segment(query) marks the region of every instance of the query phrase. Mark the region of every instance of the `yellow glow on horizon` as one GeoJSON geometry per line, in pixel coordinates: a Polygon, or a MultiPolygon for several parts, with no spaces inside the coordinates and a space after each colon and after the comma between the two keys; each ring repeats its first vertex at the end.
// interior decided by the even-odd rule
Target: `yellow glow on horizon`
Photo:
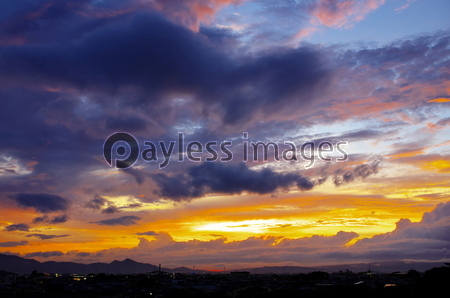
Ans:
{"type": "MultiPolygon", "coordinates": [[[[401,218],[408,218],[414,222],[420,221],[424,211],[430,211],[433,205],[444,200],[444,197],[419,197],[423,195],[437,193],[449,193],[449,188],[439,184],[435,186],[423,185],[408,188],[382,189],[383,185],[377,183],[381,188],[383,195],[373,197],[373,185],[368,188],[365,182],[335,188],[322,185],[320,191],[284,193],[275,198],[270,195],[256,196],[258,195],[210,196],[188,202],[175,203],[163,200],[152,203],[145,203],[132,196],[104,196],[118,207],[127,206],[131,203],[140,202],[141,207],[123,209],[119,214],[105,215],[101,219],[132,215],[140,217],[136,225],[126,226],[96,225],[98,211],[83,212],[84,218],[77,220],[73,218],[66,223],[51,228],[48,224],[32,225],[33,233],[60,235],[67,234],[72,236],[43,240],[33,237],[27,238],[25,233],[11,232],[4,241],[16,241],[27,240],[29,245],[7,248],[2,250],[24,254],[37,251],[68,251],[75,250],[87,252],[95,252],[111,248],[133,248],[137,246],[140,238],[158,241],[157,237],[136,234],[150,231],[167,233],[177,242],[195,239],[202,241],[210,241],[221,237],[226,238],[226,242],[241,241],[251,237],[264,237],[268,236],[295,239],[317,235],[332,236],[341,231],[357,233],[359,236],[347,245],[354,243],[357,239],[368,238],[394,230],[396,222],[401,218]]],[[[34,217],[39,216],[34,210],[28,209],[28,220],[23,220],[23,209],[18,208],[3,211],[9,214],[8,221],[3,223],[5,226],[10,223],[31,222],[34,217]]]]}
{"type": "MultiPolygon", "coordinates": [[[[223,232],[243,232],[262,233],[270,228],[274,228],[278,226],[289,225],[293,225],[292,221],[281,220],[277,219],[257,219],[255,220],[229,221],[202,223],[191,228],[198,231],[223,232]]],[[[307,221],[300,222],[296,220],[295,225],[307,225],[311,223],[307,221]]]]}

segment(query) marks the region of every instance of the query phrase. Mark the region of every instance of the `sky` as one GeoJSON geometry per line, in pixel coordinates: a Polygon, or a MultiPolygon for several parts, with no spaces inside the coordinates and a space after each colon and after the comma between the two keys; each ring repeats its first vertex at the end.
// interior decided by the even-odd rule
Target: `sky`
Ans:
{"type": "Polygon", "coordinates": [[[209,270],[237,269],[264,266],[307,266],[394,261],[450,262],[450,2],[445,0],[254,0],[193,0],[189,1],[129,0],[30,1],[0,1],[0,214],[0,252],[43,261],[106,262],[127,259],[173,268],[183,266],[209,270]]]}

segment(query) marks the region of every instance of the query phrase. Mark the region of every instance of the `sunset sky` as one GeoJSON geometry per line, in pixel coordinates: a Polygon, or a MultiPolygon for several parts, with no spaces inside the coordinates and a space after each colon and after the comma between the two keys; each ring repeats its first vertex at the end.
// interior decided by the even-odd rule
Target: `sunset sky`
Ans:
{"type": "MultiPolygon", "coordinates": [[[[0,1],[0,252],[45,261],[106,262],[127,259],[169,267],[188,266],[211,270],[234,269],[262,266],[308,266],[381,261],[450,261],[450,6],[449,0],[210,0],[120,0],[0,1]],[[146,161],[141,157],[127,169],[111,167],[104,158],[104,141],[116,132],[127,132],[137,140],[142,153],[149,141],[155,144],[157,161],[146,161]],[[179,133],[184,134],[184,146],[196,140],[204,151],[192,153],[199,161],[191,161],[185,150],[179,155],[179,133]],[[274,146],[268,148],[268,160],[263,160],[262,146],[254,157],[251,142],[278,143],[280,159],[276,160],[274,146]],[[175,143],[172,157],[166,161],[160,144],[168,145],[175,143]],[[329,161],[320,158],[318,148],[321,141],[333,144],[324,155],[329,161]],[[208,142],[215,142],[216,161],[206,161],[212,155],[205,149],[208,142]],[[301,145],[314,143],[314,153],[301,157],[301,145]],[[289,143],[295,145],[297,160],[291,154],[281,158],[289,143]],[[227,162],[220,144],[225,143],[232,156],[227,162]],[[251,148],[245,161],[244,146],[251,148]]],[[[119,159],[118,147],[127,148],[121,142],[113,146],[114,156],[119,159]]]]}

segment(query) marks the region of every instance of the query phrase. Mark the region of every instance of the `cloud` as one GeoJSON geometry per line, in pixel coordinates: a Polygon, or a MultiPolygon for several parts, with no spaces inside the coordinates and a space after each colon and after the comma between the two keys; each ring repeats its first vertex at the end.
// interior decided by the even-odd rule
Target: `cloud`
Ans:
{"type": "Polygon", "coordinates": [[[144,132],[147,125],[147,121],[144,119],[139,117],[133,116],[132,116],[124,118],[110,117],[106,119],[106,125],[110,130],[119,131],[131,131],[135,132],[143,130],[144,130],[144,132]]]}
{"type": "Polygon", "coordinates": [[[66,237],[71,236],[69,235],[51,235],[36,233],[32,234],[29,234],[25,237],[36,237],[41,239],[42,240],[46,240],[50,239],[66,237]]]}
{"type": "Polygon", "coordinates": [[[175,241],[168,233],[160,232],[150,241],[141,237],[137,247],[123,250],[111,249],[102,252],[114,254],[110,257],[115,259],[119,255],[124,257],[131,254],[143,260],[148,257],[145,253],[152,251],[152,258],[157,257],[161,262],[175,266],[185,265],[194,263],[212,267],[216,265],[238,266],[240,268],[271,264],[290,264],[307,265],[365,262],[390,261],[407,261],[416,260],[429,261],[444,260],[450,257],[450,202],[438,204],[432,211],[424,213],[422,220],[416,223],[404,218],[397,223],[397,227],[394,231],[359,240],[354,244],[349,244],[358,237],[358,233],[342,231],[330,236],[316,235],[300,238],[288,238],[267,236],[253,237],[237,241],[228,241],[224,237],[207,241],[194,240],[184,241],[175,241]]]}
{"type": "MultiPolygon", "coordinates": [[[[359,241],[354,245],[367,245],[378,246],[379,249],[384,245],[389,246],[393,245],[397,242],[403,243],[407,240],[413,239],[416,240],[420,239],[433,240],[424,243],[436,243],[447,242],[447,245],[450,245],[450,201],[443,203],[438,203],[432,211],[424,213],[420,222],[411,222],[411,220],[405,218],[400,220],[396,224],[396,228],[394,231],[384,234],[375,236],[371,238],[366,238],[359,241]]],[[[420,246],[419,241],[414,245],[420,246]]],[[[410,250],[414,249],[414,246],[407,249],[410,250]]],[[[448,250],[450,246],[446,246],[448,250]]]]}
{"type": "Polygon", "coordinates": [[[33,223],[40,223],[49,222],[50,220],[48,216],[46,215],[42,215],[44,216],[40,216],[33,219],[33,223]]]}
{"type": "Polygon", "coordinates": [[[450,124],[450,117],[445,117],[447,118],[444,118],[440,120],[436,123],[436,125],[442,127],[449,126],[450,124]]]}
{"type": "Polygon", "coordinates": [[[51,218],[47,215],[40,216],[33,219],[33,223],[48,223],[53,224],[64,223],[68,221],[69,219],[68,215],[66,214],[61,214],[63,215],[56,216],[53,218],[51,218]]]}
{"type": "Polygon", "coordinates": [[[381,131],[373,129],[359,129],[361,130],[356,130],[343,133],[337,136],[328,136],[321,138],[312,140],[316,143],[314,144],[319,144],[324,141],[327,141],[332,143],[336,143],[342,141],[353,142],[373,139],[381,136],[385,136],[393,133],[389,131],[381,131]]]}
{"type": "Polygon", "coordinates": [[[120,212],[119,208],[114,205],[112,201],[106,199],[96,194],[94,198],[89,201],[85,204],[85,207],[90,209],[99,210],[105,206],[109,206],[104,209],[101,212],[105,214],[111,214],[120,212]]]}
{"type": "Polygon", "coordinates": [[[6,242],[0,242],[0,247],[10,247],[23,246],[28,244],[28,241],[8,241],[6,242]]]}
{"type": "Polygon", "coordinates": [[[96,194],[94,198],[89,201],[85,204],[85,207],[88,208],[92,209],[97,210],[101,209],[102,207],[109,203],[111,203],[110,201],[96,194]]]}
{"type": "Polygon", "coordinates": [[[309,190],[313,188],[314,184],[307,178],[295,173],[290,173],[284,174],[275,172],[268,168],[257,171],[248,168],[244,163],[232,164],[226,165],[222,163],[203,163],[203,164],[189,168],[186,174],[179,174],[171,176],[163,173],[152,174],[153,179],[160,188],[155,193],[163,197],[177,201],[201,197],[209,193],[234,194],[239,194],[245,191],[258,194],[265,194],[274,192],[280,189],[288,189],[292,186],[295,186],[301,190],[309,190]]]}
{"type": "Polygon", "coordinates": [[[123,216],[121,217],[115,218],[98,221],[94,222],[90,222],[90,223],[94,223],[99,225],[103,225],[114,226],[119,225],[124,226],[137,225],[136,221],[141,219],[140,217],[134,216],[123,216]]]}
{"type": "Polygon", "coordinates": [[[338,28],[352,25],[352,23],[360,21],[364,18],[366,14],[376,9],[383,4],[384,4],[385,0],[320,0],[313,6],[314,8],[311,14],[323,25],[330,27],[336,27],[338,28]]]}
{"type": "Polygon", "coordinates": [[[450,201],[436,205],[430,212],[425,212],[420,222],[413,222],[408,219],[402,219],[397,222],[397,226],[393,231],[367,238],[358,239],[359,235],[355,232],[341,231],[331,235],[315,235],[299,238],[290,238],[279,236],[255,236],[240,240],[234,240],[223,237],[207,240],[192,240],[182,241],[174,240],[169,233],[149,231],[135,234],[141,236],[153,236],[151,241],[145,238],[139,238],[137,246],[130,248],[112,248],[89,254],[85,253],[79,256],[75,254],[66,254],[65,259],[70,260],[71,256],[80,257],[95,256],[106,262],[118,259],[122,259],[132,256],[134,260],[147,263],[157,258],[168,267],[188,266],[193,263],[203,267],[211,268],[229,266],[236,268],[247,268],[259,266],[275,265],[279,266],[286,265],[311,266],[366,262],[391,261],[441,261],[450,259],[450,201]]]}
{"type": "Polygon", "coordinates": [[[410,5],[409,3],[408,3],[404,5],[395,9],[394,11],[399,12],[403,10],[408,8],[410,5]]]}
{"type": "Polygon", "coordinates": [[[18,193],[20,194],[11,195],[11,198],[17,202],[21,207],[28,208],[30,207],[35,209],[37,211],[43,213],[48,213],[60,211],[66,211],[70,205],[70,201],[60,196],[56,195],[41,193],[32,194],[26,193],[18,193]]]}
{"type": "Polygon", "coordinates": [[[429,128],[434,130],[438,129],[442,129],[446,127],[446,126],[450,126],[450,117],[446,117],[441,119],[434,124],[430,123],[427,125],[429,128]]]}
{"type": "Polygon", "coordinates": [[[428,101],[428,102],[432,102],[443,103],[450,102],[450,98],[444,97],[438,97],[440,98],[436,98],[429,100],[428,101]]]}
{"type": "Polygon", "coordinates": [[[360,155],[356,154],[348,157],[348,159],[353,161],[349,164],[345,162],[327,163],[307,171],[308,175],[315,178],[315,184],[320,185],[331,179],[333,183],[336,187],[356,181],[364,179],[379,172],[383,162],[383,158],[380,156],[372,157],[374,156],[360,155]]]}
{"type": "Polygon", "coordinates": [[[435,206],[433,210],[429,212],[425,212],[423,215],[421,222],[424,223],[430,224],[438,222],[441,220],[448,218],[450,215],[450,202],[445,202],[447,203],[440,203],[435,206]]]}
{"type": "Polygon", "coordinates": [[[349,232],[339,231],[336,235],[330,236],[326,236],[314,235],[310,237],[301,238],[293,239],[284,239],[280,241],[277,245],[281,247],[285,247],[294,246],[299,247],[311,245],[323,247],[335,247],[342,246],[346,244],[360,235],[354,232],[349,232]]]}
{"type": "Polygon", "coordinates": [[[154,236],[158,235],[158,233],[153,231],[146,231],[148,232],[136,233],[134,234],[137,235],[143,235],[150,236],[154,236]]]}
{"type": "Polygon", "coordinates": [[[71,38],[80,38],[90,30],[110,22],[114,22],[140,11],[146,11],[151,10],[160,12],[172,21],[198,32],[201,22],[208,22],[221,7],[231,4],[237,4],[243,1],[229,0],[218,0],[208,1],[198,0],[192,1],[170,2],[161,0],[151,1],[130,0],[102,2],[87,0],[80,0],[75,3],[61,0],[56,2],[44,1],[24,3],[21,7],[9,3],[0,17],[4,22],[0,32],[0,44],[6,44],[21,45],[27,43],[33,44],[71,38]]]}
{"type": "Polygon", "coordinates": [[[49,223],[55,224],[60,223],[64,223],[68,221],[69,220],[69,216],[66,214],[61,214],[63,215],[55,216],[52,220],[51,219],[49,223]]]}
{"type": "Polygon", "coordinates": [[[29,258],[39,257],[44,258],[55,257],[59,257],[64,255],[64,253],[60,251],[48,251],[46,252],[38,252],[28,253],[24,255],[24,257],[29,258]]]}
{"type": "Polygon", "coordinates": [[[30,227],[30,226],[26,224],[21,223],[19,224],[13,224],[5,227],[5,230],[9,232],[12,231],[29,231],[30,227]]]}
{"type": "Polygon", "coordinates": [[[336,186],[340,186],[354,181],[359,178],[364,179],[371,175],[378,173],[382,159],[377,159],[372,162],[358,165],[351,169],[339,169],[334,172],[333,182],[336,186]]]}
{"type": "MultiPolygon", "coordinates": [[[[291,111],[293,106],[304,106],[310,102],[312,93],[321,91],[326,85],[328,78],[328,71],[320,61],[320,55],[306,47],[250,57],[243,60],[234,59],[211,45],[209,40],[200,35],[172,23],[153,13],[140,13],[114,24],[108,24],[95,30],[76,43],[71,42],[53,43],[45,45],[21,47],[1,47],[0,54],[2,58],[0,76],[15,84],[43,84],[65,89],[72,88],[86,92],[103,94],[121,94],[122,90],[132,86],[136,92],[128,96],[129,100],[142,100],[142,94],[153,94],[147,97],[148,103],[161,104],[164,98],[175,92],[191,98],[218,116],[227,124],[246,123],[261,113],[269,118],[275,111],[291,111]],[[29,61],[26,63],[17,63],[13,61],[29,61]],[[182,48],[184,55],[177,55],[182,48]],[[45,67],[52,62],[53,68],[45,67]],[[40,78],[38,83],[36,77],[40,78]]],[[[123,126],[125,120],[109,117],[107,123],[108,127],[123,126]]],[[[70,121],[70,117],[65,117],[59,121],[70,121]]],[[[70,123],[74,127],[81,123],[70,123]]]]}
{"type": "Polygon", "coordinates": [[[162,0],[156,0],[154,8],[159,11],[173,21],[183,25],[195,31],[199,31],[201,23],[209,23],[215,15],[215,13],[225,6],[230,5],[237,5],[247,0],[214,0],[208,1],[198,0],[174,2],[169,2],[162,0]]]}
{"type": "MultiPolygon", "coordinates": [[[[353,49],[305,47],[294,49],[279,49],[243,56],[226,54],[202,33],[193,32],[152,13],[133,13],[92,27],[75,40],[59,39],[54,42],[15,47],[4,46],[0,50],[3,61],[23,61],[14,63],[15,74],[6,73],[12,68],[1,68],[6,80],[10,79],[22,90],[20,94],[7,89],[0,91],[0,97],[14,99],[7,102],[0,116],[16,128],[14,132],[1,132],[5,150],[17,154],[19,162],[25,164],[34,158],[37,163],[32,174],[22,176],[14,183],[2,182],[5,192],[44,193],[50,189],[55,193],[67,195],[77,186],[90,187],[100,194],[113,188],[114,196],[153,192],[143,171],[121,171],[135,178],[138,188],[120,182],[127,178],[110,176],[106,179],[79,174],[104,165],[93,162],[92,157],[98,155],[98,141],[105,137],[111,128],[134,129],[142,136],[149,134],[166,139],[173,128],[194,123],[198,137],[214,135],[223,139],[235,136],[238,127],[260,130],[265,138],[279,133],[271,127],[292,127],[299,124],[330,123],[355,117],[392,117],[403,108],[418,104],[431,96],[414,92],[424,89],[413,87],[429,83],[434,86],[443,80],[448,37],[441,32],[397,41],[383,46],[353,49]],[[52,92],[30,88],[37,77],[41,78],[52,92]],[[333,100],[322,98],[328,87],[333,87],[333,100]],[[45,154],[47,141],[58,154],[45,154]],[[146,114],[134,106],[149,106],[151,110],[146,114]],[[393,83],[395,77],[404,86],[400,89],[393,83]],[[27,98],[38,98],[31,107],[27,102],[27,98]],[[424,69],[433,69],[433,77],[427,74],[424,69]],[[325,56],[331,57],[332,63],[324,63],[325,56]],[[39,148],[32,153],[23,148],[39,148]],[[181,100],[173,101],[174,91],[181,100]],[[61,162],[66,166],[64,171],[59,171],[61,162]],[[176,55],[183,48],[183,59],[176,55]],[[76,150],[73,146],[76,142],[82,150],[76,150]],[[55,67],[32,67],[41,64],[55,67]],[[118,46],[104,47],[109,42],[118,46]],[[157,33],[150,28],[162,28],[157,33]],[[26,129],[21,123],[31,123],[26,129]],[[160,50],[159,45],[163,46],[169,50],[160,50]],[[384,88],[378,88],[381,81],[384,88]],[[437,58],[427,59],[428,55],[437,58]]],[[[386,130],[382,127],[351,131],[343,135],[354,140],[369,140],[381,137],[386,130]]],[[[166,173],[171,178],[181,165],[171,163],[166,173]]],[[[115,211],[106,204],[97,210],[115,211]]],[[[191,193],[183,196],[187,198],[197,194],[191,193]]]]}
{"type": "Polygon", "coordinates": [[[130,168],[125,169],[121,169],[120,171],[129,175],[130,175],[135,178],[135,179],[139,186],[140,185],[143,183],[146,177],[146,175],[141,171],[130,167],[130,168]]]}
{"type": "Polygon", "coordinates": [[[399,164],[413,165],[418,167],[424,171],[430,171],[440,173],[450,173],[450,164],[448,155],[440,154],[419,154],[423,152],[416,152],[412,151],[416,154],[407,154],[399,155],[399,157],[393,159],[392,162],[399,164]]]}
{"type": "MultiPolygon", "coordinates": [[[[75,220],[103,225],[137,225],[138,217],[124,217],[102,220],[96,216],[125,210],[125,206],[115,206],[107,197],[133,196],[144,203],[155,200],[154,185],[158,187],[156,194],[174,201],[187,201],[210,194],[272,193],[292,187],[307,190],[314,186],[314,176],[271,170],[253,170],[250,163],[245,166],[226,164],[189,165],[173,162],[163,171],[152,171],[154,164],[119,172],[108,169],[98,151],[111,130],[135,132],[140,140],[170,140],[174,131],[189,131],[189,137],[205,140],[213,137],[220,140],[233,139],[241,135],[242,127],[264,139],[288,137],[298,139],[316,124],[342,128],[343,120],[349,120],[357,126],[370,120],[370,127],[343,133],[339,136],[355,141],[375,141],[377,150],[383,145],[380,139],[406,125],[430,122],[436,128],[425,133],[431,134],[448,126],[448,118],[427,117],[437,112],[441,113],[448,103],[448,75],[449,37],[447,31],[417,35],[381,45],[368,44],[360,46],[336,45],[307,45],[297,48],[282,48],[283,41],[292,36],[290,31],[281,37],[270,28],[262,33],[261,27],[250,25],[240,32],[203,27],[198,33],[198,27],[231,1],[99,1],[83,0],[73,3],[65,1],[27,1],[21,4],[11,1],[0,12],[0,97],[2,101],[0,117],[9,127],[1,129],[0,202],[5,209],[10,204],[2,199],[10,194],[20,207],[41,213],[32,222],[56,224],[67,221],[70,204],[100,211],[71,213],[75,220]],[[264,40],[269,47],[255,50],[253,43],[260,44],[257,40],[264,40]],[[387,125],[373,126],[379,120],[387,125]],[[243,39],[251,42],[242,47],[243,39]],[[387,126],[394,121],[399,126],[387,126]],[[138,183],[128,183],[133,178],[138,183]]],[[[291,28],[291,22],[278,16],[293,16],[303,31],[293,28],[299,38],[324,27],[344,28],[359,21],[380,6],[384,1],[321,0],[276,2],[264,1],[281,23],[291,28]],[[305,10],[317,18],[317,24],[303,24],[305,10]],[[302,11],[290,9],[294,4],[302,11]]],[[[382,163],[369,162],[365,164],[342,164],[328,168],[327,174],[338,185],[370,177],[378,172],[382,163]]],[[[423,157],[397,161],[417,165],[426,172],[427,182],[437,180],[444,186],[447,156],[423,157]]],[[[277,244],[281,239],[251,239],[244,244],[277,244]]],[[[172,240],[172,249],[192,245],[172,240]]],[[[332,239],[344,241],[354,234],[340,234],[332,239]]],[[[267,259],[283,258],[269,249],[267,259]]],[[[416,184],[406,176],[401,178],[409,187],[416,184]]],[[[302,247],[303,251],[314,248],[311,240],[302,247]]],[[[199,246],[220,246],[220,240],[199,246]]],[[[432,238],[428,245],[443,246],[432,238]]],[[[421,242],[422,237],[402,241],[421,242]]],[[[162,235],[158,234],[158,245],[162,245],[162,235]]],[[[335,254],[349,252],[345,248],[335,254]]],[[[215,252],[209,251],[212,260],[215,252]]]]}
{"type": "Polygon", "coordinates": [[[102,213],[107,214],[112,214],[120,212],[119,208],[113,205],[112,205],[108,207],[103,210],[102,209],[102,213]]]}
{"type": "Polygon", "coordinates": [[[335,47],[328,53],[334,57],[335,82],[328,86],[333,91],[333,96],[336,100],[327,101],[323,106],[317,106],[317,111],[310,113],[317,118],[315,122],[324,121],[332,122],[356,117],[360,119],[372,118],[393,123],[401,121],[405,124],[416,124],[426,120],[426,108],[430,105],[424,100],[436,98],[444,98],[447,93],[448,83],[444,69],[448,68],[444,59],[448,56],[448,45],[450,41],[447,31],[438,31],[431,34],[424,34],[419,36],[401,39],[390,43],[374,47],[358,48],[350,50],[343,48],[339,55],[335,47]],[[434,59],[427,59],[431,53],[434,59]],[[346,79],[352,77],[351,83],[346,79]]]}
{"type": "Polygon", "coordinates": [[[410,4],[415,1],[417,0],[407,0],[407,3],[401,6],[396,8],[396,9],[393,10],[396,12],[400,12],[410,7],[410,4]]]}
{"type": "Polygon", "coordinates": [[[80,252],[75,255],[78,257],[89,257],[91,254],[92,253],[86,252],[80,252]]]}

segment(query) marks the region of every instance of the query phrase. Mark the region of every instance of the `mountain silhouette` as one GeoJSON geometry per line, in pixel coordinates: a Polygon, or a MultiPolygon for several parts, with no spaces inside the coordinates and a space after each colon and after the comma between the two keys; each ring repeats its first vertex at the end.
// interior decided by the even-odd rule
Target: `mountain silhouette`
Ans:
{"type": "MultiPolygon", "coordinates": [[[[137,262],[131,259],[127,258],[122,261],[115,260],[110,263],[98,263],[84,264],[72,262],[60,262],[52,261],[40,262],[33,259],[28,259],[13,255],[0,254],[0,271],[5,271],[20,274],[29,274],[35,270],[39,272],[52,273],[66,273],[87,274],[92,273],[96,274],[100,273],[113,274],[132,274],[153,272],[159,270],[159,266],[151,264],[137,262]]],[[[335,265],[315,267],[289,266],[270,266],[255,268],[238,269],[241,271],[247,271],[260,274],[269,273],[283,274],[304,273],[315,271],[337,272],[347,270],[355,272],[360,272],[367,271],[370,265],[371,270],[375,272],[383,272],[406,271],[413,269],[420,271],[425,271],[434,267],[442,266],[442,262],[413,262],[394,261],[390,262],[363,263],[335,265]]],[[[161,268],[161,271],[169,273],[179,272],[188,274],[195,273],[192,268],[183,267],[171,268],[161,268]]],[[[195,272],[200,273],[214,273],[216,272],[197,269],[195,272]]]]}
{"type": "MultiPolygon", "coordinates": [[[[113,274],[118,273],[127,274],[152,272],[160,269],[156,266],[151,264],[141,263],[128,258],[122,261],[115,260],[110,263],[99,263],[84,264],[72,262],[57,262],[53,261],[41,262],[32,259],[28,259],[12,255],[0,254],[0,270],[21,274],[28,274],[35,270],[39,272],[52,273],[76,273],[80,274],[97,273],[106,273],[113,274]]],[[[162,271],[167,272],[175,272],[173,269],[161,268],[162,271]]],[[[185,268],[188,269],[184,273],[192,272],[192,269],[185,268]]]]}

